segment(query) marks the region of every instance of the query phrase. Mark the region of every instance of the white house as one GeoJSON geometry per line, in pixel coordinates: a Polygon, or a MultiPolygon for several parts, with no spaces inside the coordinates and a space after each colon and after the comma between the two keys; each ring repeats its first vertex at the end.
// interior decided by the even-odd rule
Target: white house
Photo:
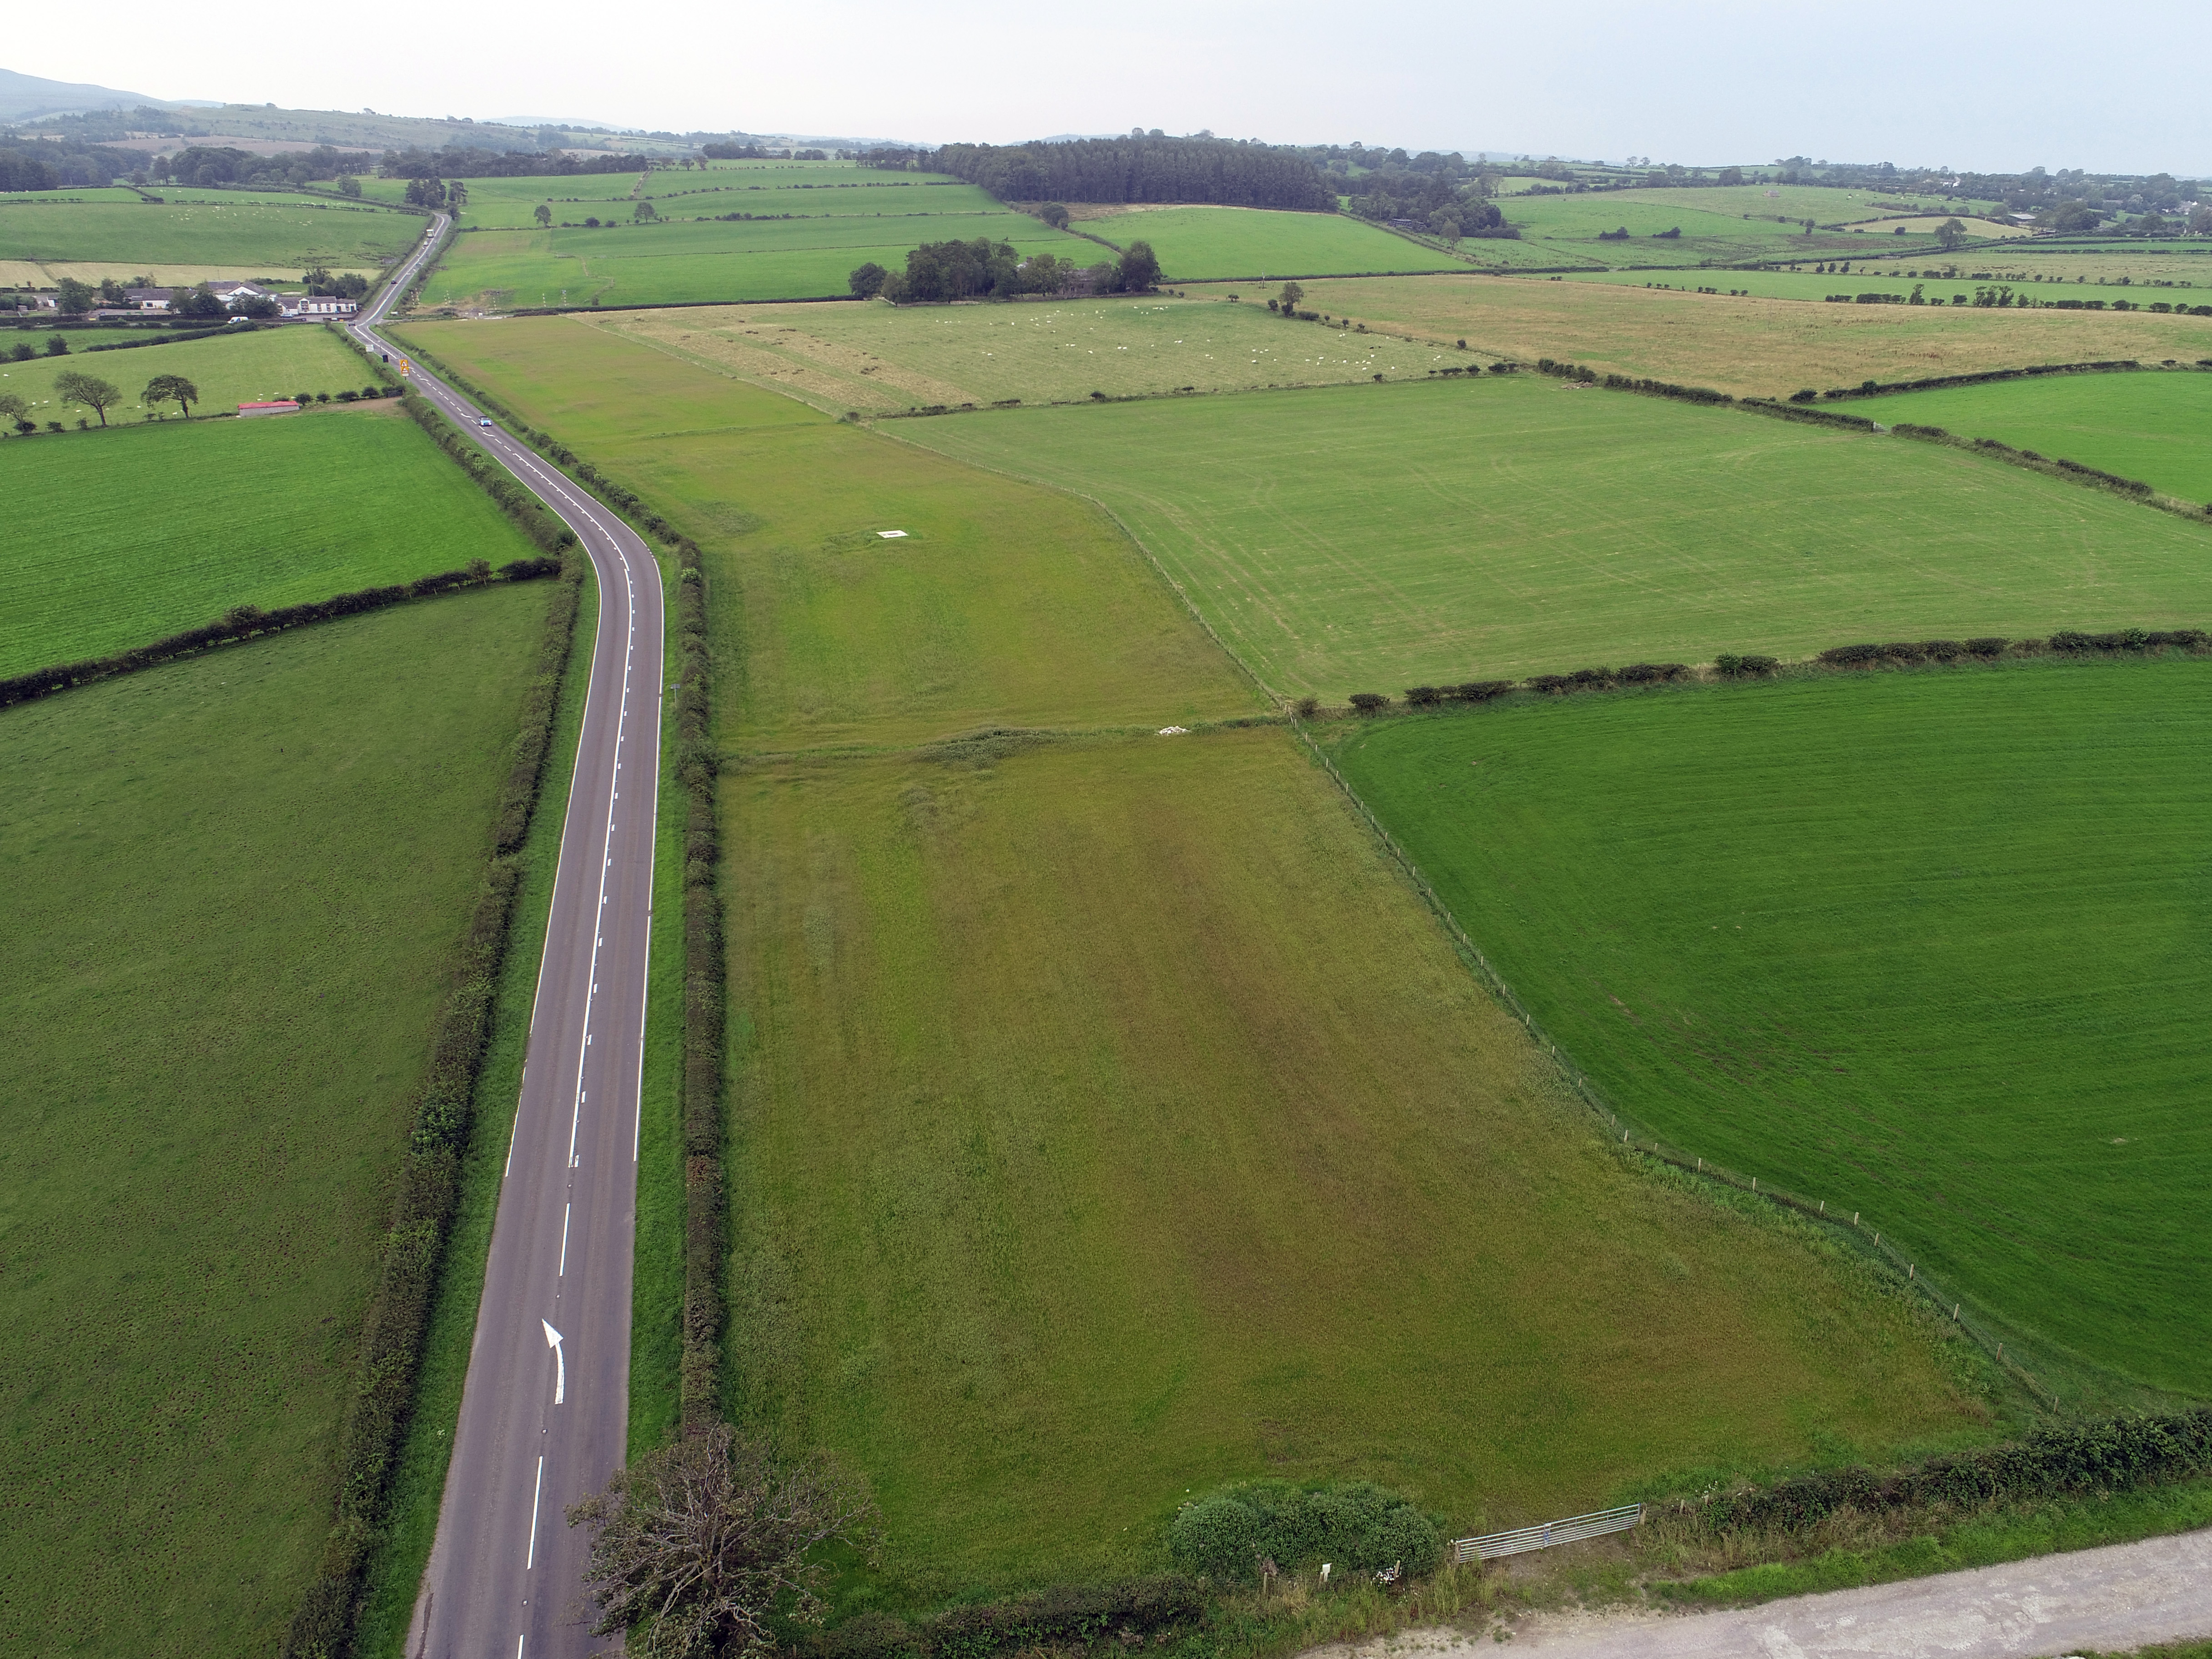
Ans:
{"type": "Polygon", "coordinates": [[[345,317],[356,314],[358,307],[355,300],[327,295],[284,295],[276,296],[282,315],[286,319],[345,317]]]}

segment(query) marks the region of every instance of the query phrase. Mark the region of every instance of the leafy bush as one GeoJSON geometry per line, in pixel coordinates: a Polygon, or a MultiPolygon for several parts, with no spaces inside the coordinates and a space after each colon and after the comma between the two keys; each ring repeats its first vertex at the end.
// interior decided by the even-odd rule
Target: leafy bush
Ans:
{"type": "Polygon", "coordinates": [[[1938,661],[1949,662],[1966,653],[1966,647],[1959,641],[1942,639],[1921,641],[1918,649],[1927,658],[1938,661]]]}
{"type": "Polygon", "coordinates": [[[1730,678],[1762,676],[1772,673],[1779,665],[1774,657],[1751,653],[1721,653],[1716,658],[1716,671],[1723,677],[1730,678]]]}
{"type": "Polygon", "coordinates": [[[1555,695],[1564,693],[1573,684],[1567,677],[1555,674],[1542,674],[1528,678],[1524,683],[1531,689],[1543,693],[1555,695]]]}
{"type": "Polygon", "coordinates": [[[1870,665],[1881,659],[1886,653],[1881,645],[1868,643],[1832,647],[1819,653],[1819,661],[1829,666],[1860,666],[1870,665]]]}
{"type": "Polygon", "coordinates": [[[1654,664],[1650,663],[1638,663],[1626,665],[1617,675],[1620,681],[1630,684],[1664,683],[1676,680],[1687,672],[1686,665],[1677,663],[1654,664]]]}
{"type": "Polygon", "coordinates": [[[1349,699],[1352,707],[1362,714],[1373,714],[1388,707],[1391,700],[1387,695],[1370,692],[1352,693],[1349,699]]]}
{"type": "Polygon", "coordinates": [[[2008,641],[2004,636],[1976,636],[1965,641],[1965,648],[1969,653],[1984,658],[1995,658],[2002,655],[2008,641]]]}
{"type": "Polygon", "coordinates": [[[1375,1571],[1396,1565],[1414,1574],[1431,1570],[1442,1559],[1443,1540],[1433,1521],[1399,1494],[1365,1482],[1304,1489],[1279,1481],[1261,1481],[1226,1487],[1182,1510],[1169,1528],[1169,1553],[1182,1570],[1224,1583],[1252,1582],[1264,1558],[1286,1571],[1327,1561],[1352,1572],[1375,1571]]]}
{"type": "Polygon", "coordinates": [[[990,1654],[1091,1643],[1110,1636],[1127,1647],[1203,1620],[1207,1607],[1204,1590],[1190,1578],[1172,1574],[1095,1587],[1058,1587],[1014,1601],[956,1607],[914,1626],[883,1613],[866,1613],[810,1638],[803,1650],[811,1659],[983,1659],[990,1654]]]}
{"type": "Polygon", "coordinates": [[[1410,706],[1423,707],[1436,705],[1443,701],[1444,694],[1441,689],[1432,686],[1423,685],[1408,688],[1404,693],[1404,702],[1410,706]]]}
{"type": "Polygon", "coordinates": [[[1513,682],[1506,680],[1489,680],[1464,683],[1454,689],[1453,695],[1463,701],[1473,702],[1487,701],[1503,695],[1512,689],[1513,682]]]}

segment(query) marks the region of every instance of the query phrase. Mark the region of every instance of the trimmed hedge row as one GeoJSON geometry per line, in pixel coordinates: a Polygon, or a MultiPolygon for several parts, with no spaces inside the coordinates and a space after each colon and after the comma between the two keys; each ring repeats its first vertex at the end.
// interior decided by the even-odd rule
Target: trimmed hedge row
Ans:
{"type": "Polygon", "coordinates": [[[1180,1575],[1166,1575],[1095,1587],[1058,1587],[1014,1601],[954,1607],[915,1626],[883,1613],[867,1613],[809,1638],[803,1651],[818,1659],[988,1659],[988,1656],[1066,1645],[1084,1646],[1110,1638],[1121,1647],[1143,1646],[1147,1639],[1202,1622],[1207,1614],[1206,1594],[1198,1583],[1180,1575]]]}
{"type": "Polygon", "coordinates": [[[1881,1475],[1863,1467],[1813,1473],[1759,1488],[1717,1496],[1700,1509],[1703,1524],[1712,1532],[1806,1528],[1845,1508],[1869,1514],[1942,1504],[1972,1507],[1996,1499],[2021,1499],[2087,1492],[2128,1490],[2212,1474],[2212,1406],[2166,1413],[2118,1417],[2046,1428],[2012,1443],[1936,1457],[1910,1468],[1881,1475]]]}
{"type": "Polygon", "coordinates": [[[356,1379],[338,1438],[339,1485],[333,1524],[319,1570],[295,1614],[283,1646],[284,1659],[339,1659],[349,1650],[362,1574],[413,1405],[422,1348],[460,1187],[460,1164],[470,1136],[477,1081],[491,1030],[495,993],[522,869],[514,857],[534,808],[578,615],[583,565],[574,560],[561,567],[562,587],[548,611],[532,684],[524,699],[513,763],[495,817],[495,853],[459,949],[424,1078],[417,1091],[408,1146],[402,1158],[398,1195],[355,1364],[356,1379]]]}
{"type": "Polygon", "coordinates": [[[477,444],[465,440],[428,399],[410,389],[402,394],[401,407],[541,548],[556,556],[575,544],[574,533],[477,444]]]}
{"type": "MultiPolygon", "coordinates": [[[[2144,651],[2170,647],[2200,652],[2212,647],[2212,635],[2197,629],[2151,630],[2132,628],[2094,634],[2063,629],[2048,637],[2013,641],[2002,636],[1849,644],[1824,649],[1812,661],[1830,669],[1861,669],[1886,665],[1998,659],[2009,651],[2019,653],[2144,651]]],[[[1613,690],[1618,686],[1675,683],[1691,675],[1688,665],[1679,663],[1635,663],[1617,671],[1603,666],[1528,677],[1516,684],[1540,694],[1559,695],[1577,691],[1613,690]]],[[[1468,683],[1455,687],[1416,686],[1404,691],[1404,703],[1413,708],[1436,707],[1448,701],[1486,702],[1516,690],[1516,681],[1494,680],[1468,683]]],[[[1714,660],[1714,673],[1729,679],[1771,676],[1783,665],[1776,656],[1721,652],[1714,660]]],[[[1350,706],[1360,714],[1376,714],[1391,706],[1387,694],[1364,692],[1351,695],[1350,706]]]]}
{"type": "Polygon", "coordinates": [[[2095,634],[2062,629],[2045,639],[2008,640],[2002,636],[1979,636],[1961,641],[1948,640],[1853,644],[1827,648],[1814,659],[1826,667],[1864,668],[1888,663],[1948,662],[1967,657],[1994,660],[2010,650],[2019,653],[2140,651],[2172,647],[2198,652],[2212,643],[2212,635],[2198,629],[2152,630],[2133,628],[2095,634]]]}
{"type": "Polygon", "coordinates": [[[2137,360],[2112,360],[2035,366],[1928,378],[1891,383],[1864,382],[1858,387],[1830,389],[1820,394],[1826,400],[1842,400],[1908,392],[1950,388],[2051,375],[2138,371],[2144,366],[2137,360]]]}
{"type": "Polygon", "coordinates": [[[237,606],[216,621],[105,657],[48,666],[0,680],[0,708],[42,697],[78,685],[133,672],[262,635],[357,614],[495,580],[523,581],[554,575],[562,568],[556,558],[527,558],[509,562],[495,573],[481,560],[466,569],[428,574],[410,583],[349,592],[323,600],[264,611],[252,605],[237,606]]]}
{"type": "Polygon", "coordinates": [[[682,564],[677,583],[678,682],[675,770],[687,797],[684,885],[684,973],[681,1103],[685,1157],[685,1246],[679,1413],[687,1433],[708,1429],[720,1418],[720,1341],[725,1315],[723,1274],[726,1260],[724,1222],[722,1054],[725,1027],[726,963],[717,884],[719,843],[714,786],[719,762],[710,735],[711,657],[708,635],[707,592],[696,543],[678,537],[682,564]]]}

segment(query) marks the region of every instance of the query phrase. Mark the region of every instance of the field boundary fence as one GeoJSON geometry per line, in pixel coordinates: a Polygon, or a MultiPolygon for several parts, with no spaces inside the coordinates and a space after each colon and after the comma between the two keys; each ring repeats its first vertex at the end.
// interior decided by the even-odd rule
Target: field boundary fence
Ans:
{"type": "Polygon", "coordinates": [[[1446,932],[1455,948],[1509,1013],[1517,1019],[1583,1103],[1617,1135],[1622,1146],[1851,1234],[1854,1243],[1887,1264],[1936,1311],[1983,1351],[1999,1369],[2048,1408],[2057,1408],[2057,1394],[2006,1350],[2007,1343],[1979,1318],[1965,1315],[1963,1295],[1948,1292],[1931,1279],[1919,1274],[1917,1262],[1863,1219],[1861,1212],[1829,1211],[1826,1200],[1810,1199],[1754,1176],[1747,1176],[1680,1149],[1628,1123],[1601,1088],[1573,1063],[1486,957],[1405,849],[1395,841],[1293,713],[1289,722],[1311,757],[1332,780],[1446,932]]]}
{"type": "Polygon", "coordinates": [[[1449,1541],[1449,1560],[1455,1565],[1476,1560],[1490,1560],[1630,1529],[1640,1523],[1644,1505],[1638,1503],[1516,1529],[1449,1541]]]}

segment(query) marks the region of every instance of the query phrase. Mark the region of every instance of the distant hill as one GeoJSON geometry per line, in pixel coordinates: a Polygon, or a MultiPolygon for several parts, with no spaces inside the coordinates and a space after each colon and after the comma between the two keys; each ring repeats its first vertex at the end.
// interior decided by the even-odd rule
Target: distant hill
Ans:
{"type": "Polygon", "coordinates": [[[568,118],[535,116],[492,118],[492,125],[519,129],[534,129],[550,126],[566,131],[605,131],[611,132],[624,131],[613,124],[591,119],[568,118]]]}
{"type": "Polygon", "coordinates": [[[161,100],[141,94],[86,83],[70,83],[0,69],[0,120],[25,120],[45,115],[112,108],[128,109],[143,106],[162,106],[199,100],[161,100]]]}

